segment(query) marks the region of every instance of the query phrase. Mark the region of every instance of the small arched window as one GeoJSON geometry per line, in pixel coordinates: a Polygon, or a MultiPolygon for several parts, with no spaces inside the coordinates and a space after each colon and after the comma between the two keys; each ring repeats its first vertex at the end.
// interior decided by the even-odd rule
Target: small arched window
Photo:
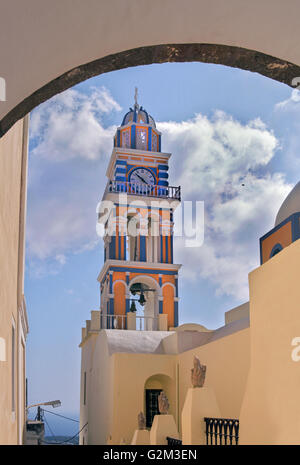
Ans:
{"type": "Polygon", "coordinates": [[[136,130],[136,148],[142,150],[147,150],[147,132],[146,128],[142,127],[137,127],[136,130]]]}
{"type": "Polygon", "coordinates": [[[277,243],[272,249],[271,253],[270,254],[270,258],[271,258],[280,252],[283,248],[281,244],[277,243]]]}

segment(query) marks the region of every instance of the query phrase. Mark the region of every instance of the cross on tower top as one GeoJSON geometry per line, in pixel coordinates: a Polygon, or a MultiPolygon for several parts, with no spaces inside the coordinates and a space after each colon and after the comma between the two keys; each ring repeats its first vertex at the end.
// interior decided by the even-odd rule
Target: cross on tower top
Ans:
{"type": "Polygon", "coordinates": [[[138,95],[138,89],[139,88],[135,87],[135,93],[134,95],[135,105],[134,105],[138,110],[139,106],[137,101],[138,95]]]}

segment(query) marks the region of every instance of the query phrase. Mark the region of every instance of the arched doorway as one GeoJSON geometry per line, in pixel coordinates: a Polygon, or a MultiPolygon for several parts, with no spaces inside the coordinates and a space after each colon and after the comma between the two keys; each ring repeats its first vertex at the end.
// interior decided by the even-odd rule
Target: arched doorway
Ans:
{"type": "Polygon", "coordinates": [[[145,383],[144,390],[144,408],[147,428],[151,428],[152,423],[155,415],[159,415],[158,404],[158,396],[162,390],[165,392],[170,404],[170,414],[175,414],[176,405],[175,404],[175,382],[169,376],[162,374],[155,374],[147,379],[145,383]]]}

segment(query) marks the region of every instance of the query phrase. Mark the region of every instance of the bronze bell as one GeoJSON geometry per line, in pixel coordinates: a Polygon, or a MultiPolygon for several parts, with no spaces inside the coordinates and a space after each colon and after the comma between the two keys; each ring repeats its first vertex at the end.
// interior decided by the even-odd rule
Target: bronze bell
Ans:
{"type": "Polygon", "coordinates": [[[138,302],[143,306],[145,305],[146,301],[145,297],[143,292],[141,292],[140,297],[138,302]]]}
{"type": "Polygon", "coordinates": [[[130,311],[131,312],[136,312],[137,308],[136,310],[136,306],[134,300],[133,300],[131,304],[130,311]]]}

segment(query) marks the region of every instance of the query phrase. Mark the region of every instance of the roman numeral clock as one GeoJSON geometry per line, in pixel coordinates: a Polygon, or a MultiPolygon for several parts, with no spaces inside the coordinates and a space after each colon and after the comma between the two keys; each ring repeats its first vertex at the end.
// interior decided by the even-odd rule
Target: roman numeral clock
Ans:
{"type": "Polygon", "coordinates": [[[150,185],[154,186],[156,183],[156,179],[154,175],[149,168],[134,168],[131,172],[129,176],[129,182],[141,183],[146,185],[150,185]]]}

